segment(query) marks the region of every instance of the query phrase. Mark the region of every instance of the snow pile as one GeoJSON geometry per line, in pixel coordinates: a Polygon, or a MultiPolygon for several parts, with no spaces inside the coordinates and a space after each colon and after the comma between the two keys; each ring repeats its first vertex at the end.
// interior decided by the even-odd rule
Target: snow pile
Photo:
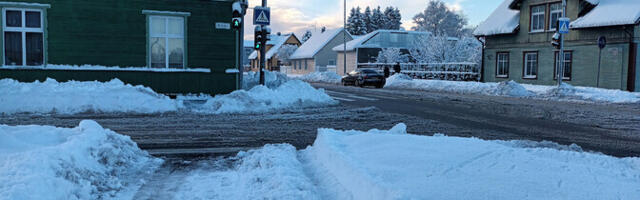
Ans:
{"type": "MultiPolygon", "coordinates": [[[[278,87],[289,80],[289,79],[286,74],[285,74],[278,72],[273,72],[265,70],[265,75],[264,73],[265,81],[265,85],[269,88],[276,88],[278,87]]],[[[243,89],[248,90],[260,84],[260,74],[257,72],[252,72],[254,71],[250,72],[247,72],[243,77],[243,89]]]]}
{"type": "Polygon", "coordinates": [[[513,33],[519,26],[520,14],[519,10],[513,10],[509,8],[509,6],[513,0],[504,0],[502,4],[498,6],[494,12],[484,21],[477,27],[473,34],[476,36],[485,36],[492,35],[513,33]]]}
{"type": "Polygon", "coordinates": [[[316,89],[307,83],[297,80],[292,80],[284,83],[278,87],[273,89],[259,85],[247,91],[243,90],[239,90],[227,95],[220,95],[208,100],[198,112],[221,114],[222,113],[251,113],[266,112],[281,109],[296,108],[313,107],[337,104],[338,103],[325,93],[323,89],[316,89]]]}
{"type": "Polygon", "coordinates": [[[640,103],[640,93],[608,89],[585,87],[575,87],[565,83],[561,87],[524,84],[519,84],[513,81],[497,83],[463,82],[439,80],[430,80],[414,79],[402,74],[397,74],[388,78],[386,82],[385,88],[402,89],[414,89],[428,91],[464,94],[475,94],[497,96],[504,96],[530,98],[567,101],[618,103],[640,103]]]}
{"type": "Polygon", "coordinates": [[[28,113],[57,113],[72,114],[86,112],[119,112],[152,113],[175,111],[182,107],[181,103],[172,100],[166,96],[155,93],[152,89],[142,86],[132,86],[116,79],[108,82],[84,82],[72,81],[60,83],[52,79],[48,79],[43,82],[23,83],[10,79],[2,79],[0,83],[0,113],[10,114],[27,112],[28,113]]]}
{"type": "Polygon", "coordinates": [[[84,120],[75,128],[59,128],[47,126],[10,126],[0,125],[0,199],[130,199],[138,188],[142,185],[142,178],[151,174],[161,164],[163,160],[153,158],[139,148],[128,136],[124,136],[103,128],[97,122],[84,120]]]}
{"type": "Polygon", "coordinates": [[[315,72],[304,75],[298,78],[298,79],[302,80],[306,82],[318,82],[322,83],[339,84],[341,81],[342,77],[335,72],[331,71],[328,71],[324,72],[315,72]]]}
{"type": "Polygon", "coordinates": [[[259,149],[240,153],[236,156],[229,159],[232,163],[213,163],[203,165],[184,180],[185,184],[182,185],[176,193],[175,199],[289,199],[293,200],[300,199],[319,199],[314,185],[304,172],[301,164],[297,157],[297,152],[294,146],[286,144],[268,145],[259,149]],[[222,170],[215,170],[218,168],[227,168],[222,170]],[[227,167],[223,165],[231,165],[231,167],[227,167]]]}
{"type": "Polygon", "coordinates": [[[315,143],[308,150],[308,155],[317,167],[325,168],[332,177],[319,177],[334,179],[336,187],[342,187],[356,199],[640,199],[640,158],[617,158],[604,155],[533,146],[521,146],[514,144],[507,144],[503,141],[487,141],[474,138],[449,137],[440,135],[430,137],[406,134],[406,125],[400,124],[388,131],[372,130],[367,132],[353,131],[340,131],[329,129],[320,129],[315,143]]]}

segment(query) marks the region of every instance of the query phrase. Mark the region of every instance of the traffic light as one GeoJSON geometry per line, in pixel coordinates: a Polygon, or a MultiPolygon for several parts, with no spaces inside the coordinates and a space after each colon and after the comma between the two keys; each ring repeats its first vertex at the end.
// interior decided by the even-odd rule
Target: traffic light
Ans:
{"type": "Polygon", "coordinates": [[[254,35],[254,47],[257,51],[258,50],[262,47],[263,43],[263,32],[261,27],[260,26],[256,26],[255,28],[254,35]]]}
{"type": "Polygon", "coordinates": [[[555,33],[552,37],[552,39],[551,43],[556,49],[560,49],[560,35],[559,33],[555,33]]]}
{"type": "Polygon", "coordinates": [[[271,28],[268,26],[266,26],[264,31],[263,33],[265,37],[265,41],[267,41],[271,40],[271,28]]]}
{"type": "Polygon", "coordinates": [[[243,11],[242,6],[240,2],[234,2],[232,6],[233,10],[232,17],[232,27],[237,30],[241,28],[242,24],[243,11]]]}

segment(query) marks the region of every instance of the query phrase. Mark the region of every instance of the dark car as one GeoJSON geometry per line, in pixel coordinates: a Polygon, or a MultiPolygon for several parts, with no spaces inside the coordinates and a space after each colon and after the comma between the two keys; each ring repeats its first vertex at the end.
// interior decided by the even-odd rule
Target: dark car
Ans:
{"type": "Polygon", "coordinates": [[[349,73],[345,76],[343,76],[341,83],[346,86],[351,85],[362,87],[367,86],[374,86],[377,88],[382,88],[385,84],[386,81],[384,76],[377,71],[373,69],[357,69],[349,73]]]}

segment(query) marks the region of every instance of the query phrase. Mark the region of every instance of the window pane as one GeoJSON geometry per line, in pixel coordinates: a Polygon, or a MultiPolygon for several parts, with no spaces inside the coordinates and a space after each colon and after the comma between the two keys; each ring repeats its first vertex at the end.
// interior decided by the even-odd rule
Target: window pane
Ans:
{"type": "Polygon", "coordinates": [[[6,26],[9,27],[22,27],[22,15],[21,11],[15,11],[7,10],[6,13],[6,26]]]}
{"type": "Polygon", "coordinates": [[[40,12],[34,11],[26,11],[25,14],[26,27],[33,28],[40,28],[41,26],[41,21],[40,12]]]}
{"type": "Polygon", "coordinates": [[[169,67],[172,68],[183,68],[184,50],[184,40],[182,39],[169,39],[169,67]]]}
{"type": "Polygon", "coordinates": [[[184,23],[182,18],[169,18],[168,25],[168,34],[177,35],[181,35],[181,37],[182,37],[184,30],[184,23]]]}
{"type": "Polygon", "coordinates": [[[165,47],[166,47],[165,40],[164,38],[152,38],[150,39],[151,49],[151,67],[154,68],[166,68],[165,47]]]}
{"type": "Polygon", "coordinates": [[[22,36],[20,32],[5,32],[5,42],[5,64],[8,65],[23,65],[22,54],[22,36]]]}
{"type": "Polygon", "coordinates": [[[166,34],[165,24],[165,20],[164,18],[156,17],[152,17],[150,18],[151,20],[151,34],[166,34]]]}
{"type": "Polygon", "coordinates": [[[43,33],[26,33],[26,55],[27,63],[25,64],[32,66],[42,65],[43,63],[43,33]]]}

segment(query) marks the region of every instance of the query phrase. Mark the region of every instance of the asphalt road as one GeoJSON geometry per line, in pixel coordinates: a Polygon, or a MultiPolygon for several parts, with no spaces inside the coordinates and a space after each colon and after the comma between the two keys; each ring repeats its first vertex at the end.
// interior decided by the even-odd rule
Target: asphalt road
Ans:
{"type": "Polygon", "coordinates": [[[351,107],[375,107],[384,112],[416,117],[426,120],[434,121],[444,127],[456,127],[442,131],[445,135],[468,137],[476,137],[485,139],[551,141],[566,145],[574,143],[586,150],[601,152],[606,154],[623,157],[628,156],[640,156],[640,104],[607,104],[564,102],[504,97],[496,97],[480,95],[466,95],[419,91],[347,87],[325,84],[313,84],[318,88],[324,88],[328,94],[341,101],[343,105],[351,107]]]}
{"type": "Polygon", "coordinates": [[[640,157],[640,105],[608,105],[577,103],[472,95],[465,95],[399,90],[346,87],[323,84],[313,84],[319,88],[325,88],[328,94],[341,101],[340,105],[321,108],[302,108],[273,113],[234,114],[216,115],[199,114],[186,111],[149,115],[138,115],[126,113],[88,113],[72,115],[48,114],[32,114],[0,115],[0,124],[15,125],[48,125],[60,127],[75,127],[83,119],[94,119],[104,127],[129,136],[142,148],[156,155],[182,159],[186,157],[228,155],[239,151],[274,143],[289,143],[301,149],[311,145],[315,139],[318,128],[351,129],[359,130],[380,129],[388,129],[399,123],[406,123],[411,134],[430,135],[441,133],[452,136],[475,137],[486,139],[552,141],[562,144],[578,144],[584,149],[621,157],[631,156],[640,157]]]}

